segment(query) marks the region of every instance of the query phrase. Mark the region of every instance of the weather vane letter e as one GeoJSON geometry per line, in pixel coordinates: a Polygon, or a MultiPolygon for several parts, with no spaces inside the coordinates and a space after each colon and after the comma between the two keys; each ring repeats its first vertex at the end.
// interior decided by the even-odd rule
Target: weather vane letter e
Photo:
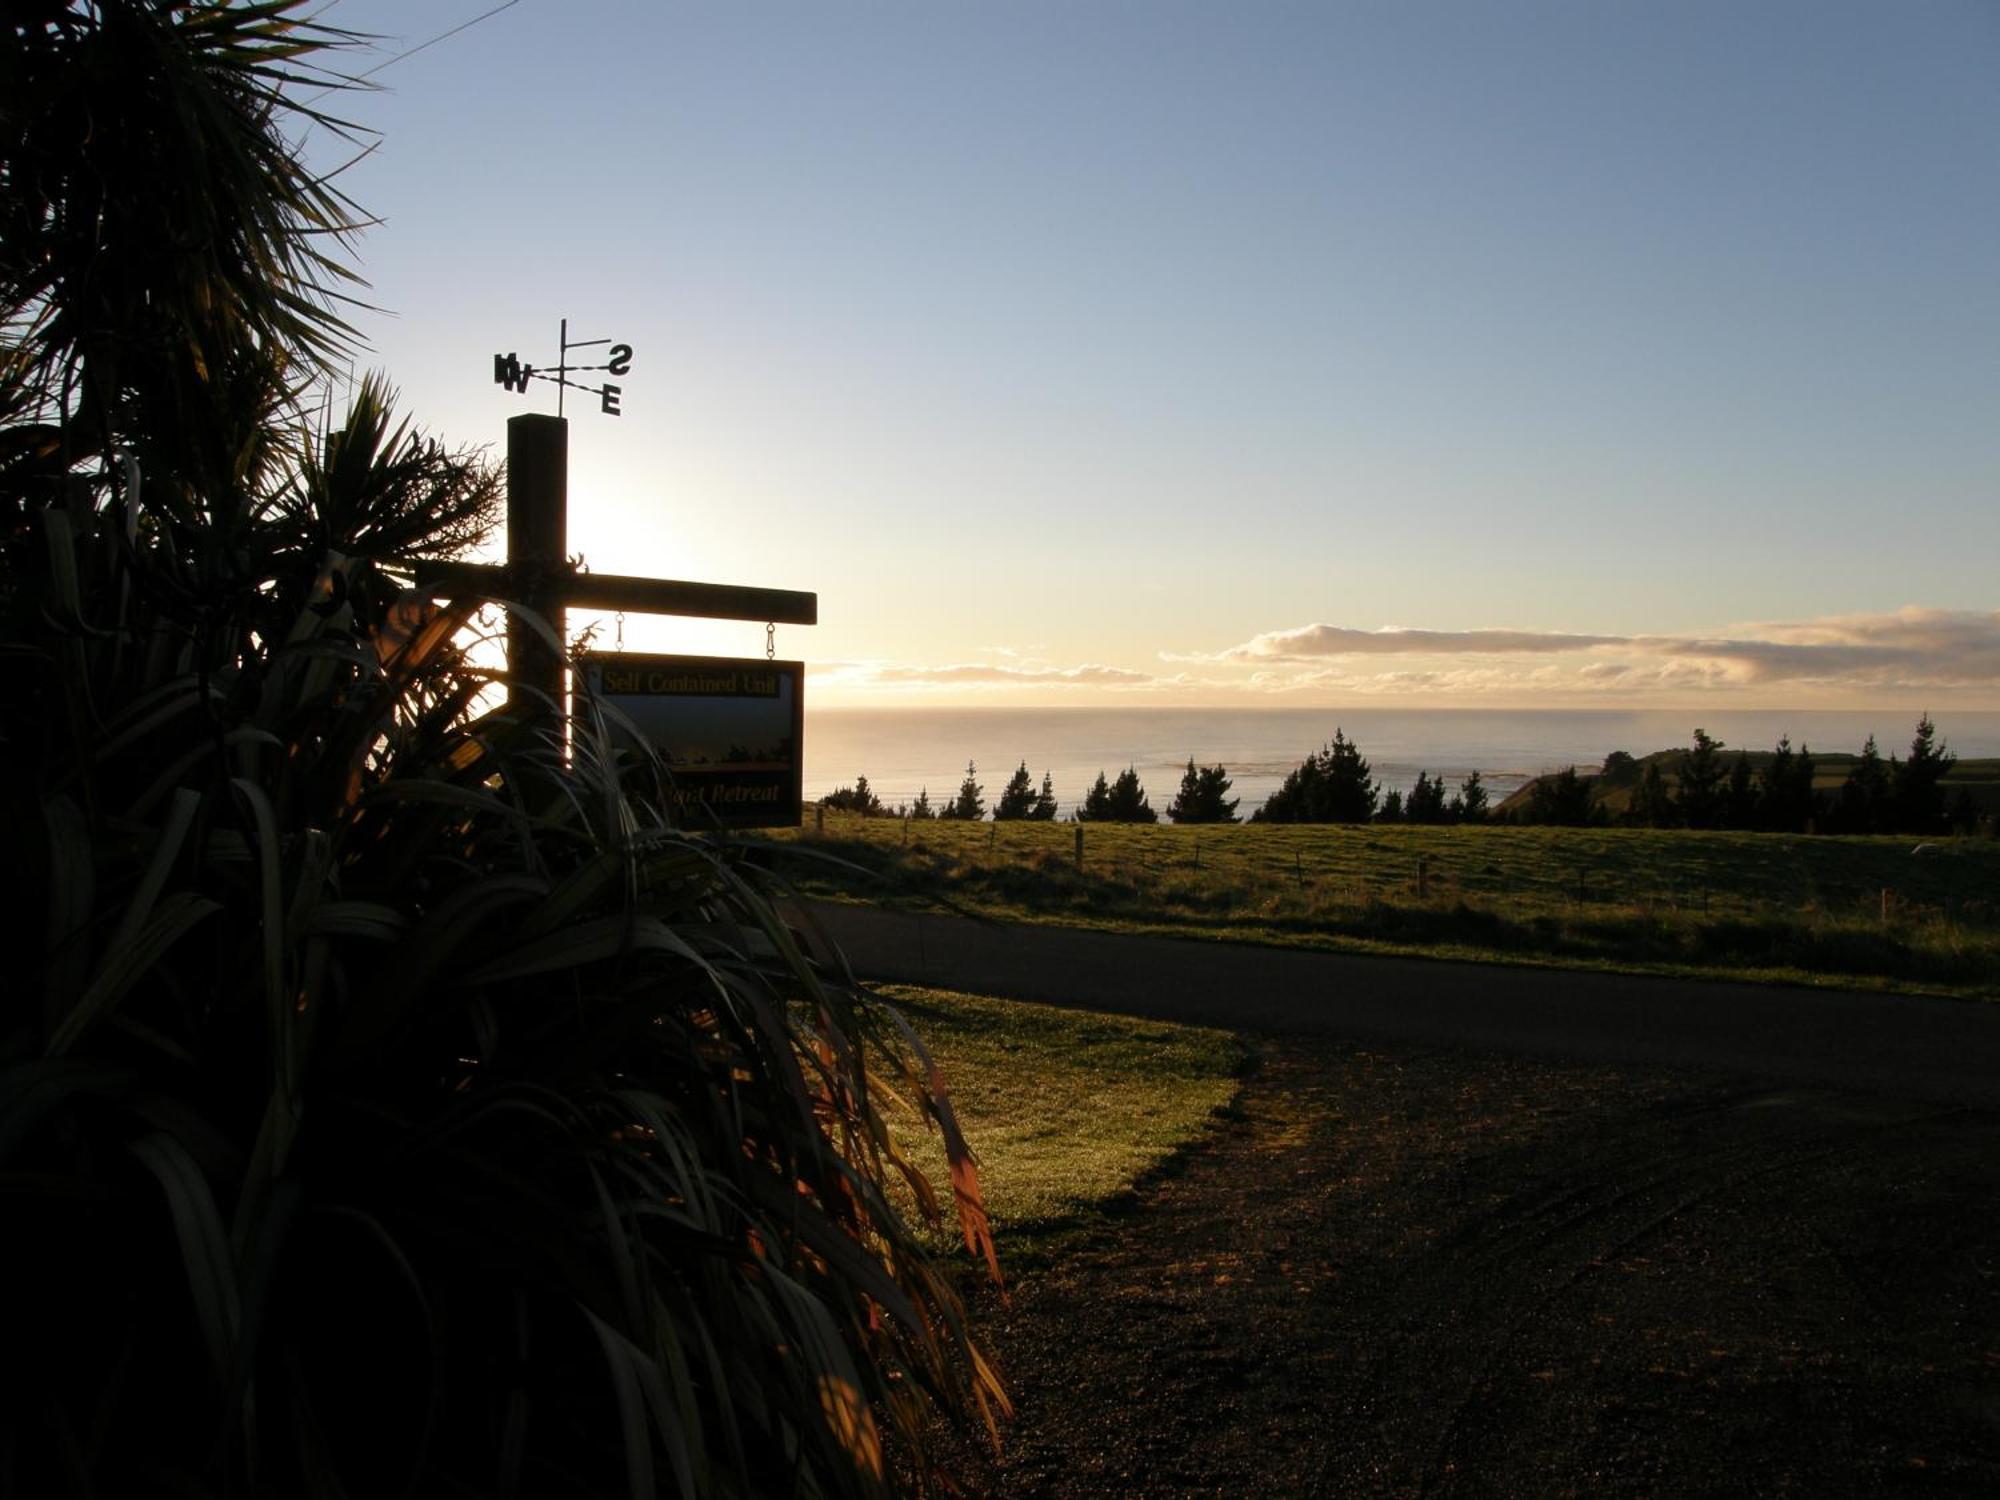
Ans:
{"type": "Polygon", "coordinates": [[[608,339],[570,341],[567,336],[567,322],[565,318],[560,325],[558,363],[553,370],[522,364],[516,352],[495,355],[493,361],[493,381],[511,391],[526,392],[532,379],[554,382],[558,389],[558,417],[563,416],[565,390],[572,388],[599,395],[601,412],[615,416],[621,415],[620,404],[622,387],[607,380],[595,386],[570,378],[575,375],[597,372],[622,377],[629,373],[633,357],[633,346],[608,339]],[[600,364],[569,364],[567,357],[572,350],[608,345],[606,362],[600,364]]]}

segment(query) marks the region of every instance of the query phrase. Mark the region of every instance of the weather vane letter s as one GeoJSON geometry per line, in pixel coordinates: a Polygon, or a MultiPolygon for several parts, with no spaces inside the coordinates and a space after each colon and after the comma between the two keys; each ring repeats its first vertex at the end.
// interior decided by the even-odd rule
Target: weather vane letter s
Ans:
{"type": "Polygon", "coordinates": [[[573,379],[572,375],[599,371],[621,377],[630,372],[633,356],[632,346],[603,339],[571,342],[567,337],[567,322],[565,318],[560,325],[558,365],[552,370],[522,364],[515,352],[494,355],[493,381],[511,391],[526,392],[530,381],[538,379],[555,383],[558,388],[558,416],[563,416],[564,394],[571,387],[598,395],[602,413],[619,416],[622,386],[606,381],[596,387],[573,379]],[[606,362],[595,365],[570,365],[566,357],[571,350],[608,345],[606,362]]]}

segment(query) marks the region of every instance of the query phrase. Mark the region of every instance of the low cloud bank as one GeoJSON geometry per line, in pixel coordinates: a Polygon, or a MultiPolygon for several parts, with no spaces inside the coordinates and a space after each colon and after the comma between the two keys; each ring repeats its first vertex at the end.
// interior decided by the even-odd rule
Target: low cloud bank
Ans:
{"type": "Polygon", "coordinates": [[[1256,666],[1246,685],[1267,693],[1336,688],[1352,691],[1489,692],[1538,688],[1620,691],[1734,687],[1781,683],[1840,689],[2000,687],[2000,613],[1908,607],[1894,612],[1747,624],[1718,635],[1611,635],[1501,629],[1442,631],[1397,627],[1371,631],[1323,624],[1265,632],[1218,652],[1182,655],[1162,653],[1164,659],[1256,666]],[[1441,665],[1429,670],[1366,671],[1340,662],[1381,656],[1579,658],[1556,664],[1441,665]]]}

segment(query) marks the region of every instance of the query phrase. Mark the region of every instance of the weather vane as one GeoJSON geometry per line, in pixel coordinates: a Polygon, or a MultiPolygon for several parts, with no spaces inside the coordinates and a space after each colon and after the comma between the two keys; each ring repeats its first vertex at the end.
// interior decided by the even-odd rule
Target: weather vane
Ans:
{"type": "Polygon", "coordinates": [[[598,395],[602,413],[619,416],[622,386],[607,381],[595,386],[571,378],[572,375],[599,372],[622,377],[630,371],[633,354],[632,346],[606,338],[571,342],[567,336],[567,319],[560,324],[558,365],[552,370],[522,364],[515,352],[494,355],[494,381],[511,391],[525,392],[531,380],[549,380],[558,386],[558,417],[563,415],[564,394],[570,387],[598,395]],[[603,364],[569,364],[567,356],[571,351],[608,345],[607,358],[603,364]]]}

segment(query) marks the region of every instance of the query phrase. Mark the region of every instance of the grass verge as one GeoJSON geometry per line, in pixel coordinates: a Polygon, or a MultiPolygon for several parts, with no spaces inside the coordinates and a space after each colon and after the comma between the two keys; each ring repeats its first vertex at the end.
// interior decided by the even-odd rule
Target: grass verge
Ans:
{"type": "Polygon", "coordinates": [[[2000,841],[1933,839],[1920,856],[1911,837],[1837,837],[1673,830],[1476,827],[1087,825],[1080,869],[1073,825],[917,823],[832,814],[823,834],[780,832],[775,839],[835,858],[789,860],[788,873],[805,892],[897,905],[944,901],[995,918],[1303,947],[1934,993],[1986,999],[2000,997],[2000,841]]]}
{"type": "MultiPolygon", "coordinates": [[[[982,1186],[1007,1274],[1033,1268],[1084,1233],[1142,1177],[1200,1139],[1207,1122],[1234,1099],[1246,1053],[1228,1032],[919,988],[887,985],[879,991],[902,1010],[942,1066],[965,1136],[979,1157],[982,1186]]],[[[934,1134],[924,1134],[905,1147],[934,1183],[948,1182],[942,1146],[934,1134]]]]}

